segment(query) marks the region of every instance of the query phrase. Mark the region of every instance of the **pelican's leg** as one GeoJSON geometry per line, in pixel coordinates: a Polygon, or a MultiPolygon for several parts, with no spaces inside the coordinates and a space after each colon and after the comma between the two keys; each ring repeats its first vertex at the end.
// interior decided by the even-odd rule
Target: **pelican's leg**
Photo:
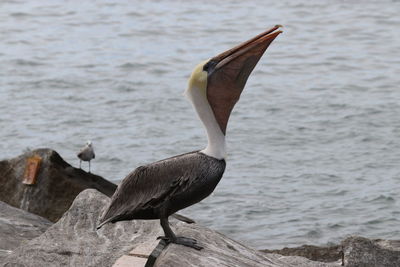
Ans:
{"type": "Polygon", "coordinates": [[[204,248],[198,245],[197,246],[197,241],[195,239],[177,236],[175,235],[169,225],[168,218],[169,217],[165,217],[160,219],[160,223],[163,229],[165,236],[163,237],[159,237],[169,243],[174,243],[194,248],[198,250],[200,250],[204,248]]]}
{"type": "Polygon", "coordinates": [[[89,161],[89,174],[90,172],[90,159],[89,161]]]}
{"type": "Polygon", "coordinates": [[[161,226],[163,229],[165,235],[164,239],[168,239],[169,240],[172,242],[176,240],[176,236],[173,232],[169,225],[168,217],[166,218],[161,218],[160,221],[161,226]]]}
{"type": "Polygon", "coordinates": [[[80,164],[79,168],[81,169],[81,164],[82,160],[80,160],[80,164]]]}

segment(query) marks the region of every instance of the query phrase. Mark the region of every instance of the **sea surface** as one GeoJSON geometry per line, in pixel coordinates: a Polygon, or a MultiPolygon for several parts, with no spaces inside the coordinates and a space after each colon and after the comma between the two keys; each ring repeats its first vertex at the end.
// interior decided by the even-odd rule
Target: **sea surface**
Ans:
{"type": "Polygon", "coordinates": [[[97,157],[92,163],[92,171],[117,183],[138,166],[178,154],[204,148],[206,144],[205,132],[190,103],[183,95],[191,71],[196,64],[220,53],[276,24],[282,24],[284,32],[272,44],[251,75],[244,91],[230,118],[227,134],[228,155],[226,173],[213,194],[204,201],[181,212],[202,224],[258,248],[277,248],[307,244],[324,245],[336,242],[352,234],[376,238],[400,239],[400,1],[316,1],[207,1],[0,1],[0,159],[14,157],[29,149],[47,147],[57,150],[71,165],[80,166],[76,154],[87,140],[92,140],[97,157]]]}

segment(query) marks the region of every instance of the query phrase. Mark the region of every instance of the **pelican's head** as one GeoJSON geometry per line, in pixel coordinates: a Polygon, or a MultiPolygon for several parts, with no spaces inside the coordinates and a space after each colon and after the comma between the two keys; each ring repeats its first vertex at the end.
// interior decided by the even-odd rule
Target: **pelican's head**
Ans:
{"type": "Polygon", "coordinates": [[[92,143],[89,139],[86,143],[87,146],[90,147],[92,146],[92,143]]]}
{"type": "Polygon", "coordinates": [[[278,25],[270,29],[243,43],[212,58],[197,65],[193,71],[189,80],[189,85],[186,94],[190,93],[191,90],[200,90],[201,96],[205,97],[213,112],[221,131],[225,134],[228,120],[232,110],[235,104],[239,99],[249,76],[263,54],[270,44],[281,32],[276,30],[281,26],[278,25]]]}

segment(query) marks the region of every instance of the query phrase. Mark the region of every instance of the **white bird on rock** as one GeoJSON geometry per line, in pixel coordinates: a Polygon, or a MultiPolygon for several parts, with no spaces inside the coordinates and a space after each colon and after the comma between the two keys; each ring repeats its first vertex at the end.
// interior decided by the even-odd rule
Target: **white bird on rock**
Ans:
{"type": "Polygon", "coordinates": [[[84,161],[88,161],[89,163],[89,174],[90,172],[90,161],[95,158],[95,155],[93,146],[91,141],[87,141],[86,145],[85,145],[77,155],[77,156],[80,160],[80,164],[79,168],[81,168],[81,162],[84,161]]]}

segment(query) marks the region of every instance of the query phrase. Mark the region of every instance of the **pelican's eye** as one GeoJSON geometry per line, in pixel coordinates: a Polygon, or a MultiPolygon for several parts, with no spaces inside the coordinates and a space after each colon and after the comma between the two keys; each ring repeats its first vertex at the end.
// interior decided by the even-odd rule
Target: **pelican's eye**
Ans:
{"type": "Polygon", "coordinates": [[[210,61],[206,63],[203,67],[203,71],[208,71],[210,65],[210,61]]]}
{"type": "Polygon", "coordinates": [[[205,71],[209,73],[214,69],[217,64],[218,63],[212,60],[208,61],[203,67],[203,71],[205,71]]]}

